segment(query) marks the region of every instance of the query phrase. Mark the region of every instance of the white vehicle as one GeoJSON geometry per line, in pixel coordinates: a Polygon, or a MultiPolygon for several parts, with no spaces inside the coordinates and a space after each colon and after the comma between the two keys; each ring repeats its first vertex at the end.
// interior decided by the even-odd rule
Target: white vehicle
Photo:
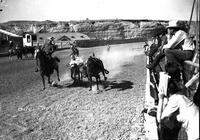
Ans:
{"type": "Polygon", "coordinates": [[[28,34],[25,34],[23,37],[23,44],[24,48],[25,46],[29,47],[33,46],[32,35],[28,34]]]}

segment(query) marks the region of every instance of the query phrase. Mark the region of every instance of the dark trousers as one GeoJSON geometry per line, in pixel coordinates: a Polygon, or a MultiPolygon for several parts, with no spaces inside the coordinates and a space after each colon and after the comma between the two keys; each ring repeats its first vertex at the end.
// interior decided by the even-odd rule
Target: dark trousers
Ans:
{"type": "Polygon", "coordinates": [[[167,57],[167,62],[171,63],[172,62],[177,64],[183,73],[182,72],[183,76],[183,80],[185,84],[187,80],[186,72],[185,74],[184,72],[183,68],[184,70],[183,64],[185,60],[191,60],[193,56],[194,52],[192,51],[174,49],[172,50],[168,49],[165,51],[166,59],[167,57]]]}
{"type": "Polygon", "coordinates": [[[185,60],[191,60],[193,56],[194,52],[193,54],[193,51],[186,50],[172,49],[174,50],[167,49],[165,52],[166,57],[168,62],[174,62],[180,65],[181,66],[185,60]]]}
{"type": "Polygon", "coordinates": [[[172,116],[166,118],[160,121],[162,122],[159,124],[158,125],[158,132],[159,140],[178,140],[179,131],[180,131],[182,124],[183,123],[181,123],[176,120],[176,116],[172,115],[172,116]]]}

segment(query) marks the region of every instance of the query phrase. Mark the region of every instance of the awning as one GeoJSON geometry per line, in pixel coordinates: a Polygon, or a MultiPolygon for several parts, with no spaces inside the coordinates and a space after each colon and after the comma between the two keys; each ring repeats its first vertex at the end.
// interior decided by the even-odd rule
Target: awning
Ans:
{"type": "Polygon", "coordinates": [[[13,33],[0,29],[0,33],[5,34],[9,36],[16,37],[23,37],[18,35],[17,35],[13,33]]]}

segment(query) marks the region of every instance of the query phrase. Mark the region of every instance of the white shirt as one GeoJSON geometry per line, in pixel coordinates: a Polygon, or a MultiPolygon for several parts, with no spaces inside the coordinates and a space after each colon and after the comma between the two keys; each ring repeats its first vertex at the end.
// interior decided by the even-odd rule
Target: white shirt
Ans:
{"type": "Polygon", "coordinates": [[[76,57],[76,61],[78,65],[83,63],[83,59],[80,57],[76,57]]]}
{"type": "Polygon", "coordinates": [[[78,65],[83,63],[83,59],[80,57],[75,57],[75,60],[71,59],[70,64],[69,62],[70,66],[74,66],[72,65],[77,64],[78,65]]]}
{"type": "Polygon", "coordinates": [[[183,127],[186,129],[188,137],[188,140],[197,140],[195,139],[199,138],[199,108],[190,100],[185,96],[183,95],[177,94],[175,94],[171,96],[170,95],[169,100],[165,108],[162,113],[161,119],[168,117],[173,113],[179,109],[179,115],[177,115],[177,120],[181,122],[183,122],[183,127]]]}
{"type": "Polygon", "coordinates": [[[194,50],[195,48],[194,44],[193,43],[192,39],[190,39],[187,33],[181,30],[180,30],[176,32],[175,35],[174,34],[170,40],[169,40],[167,44],[163,46],[164,49],[169,48],[175,48],[178,44],[184,40],[184,44],[182,46],[183,50],[194,50]]]}

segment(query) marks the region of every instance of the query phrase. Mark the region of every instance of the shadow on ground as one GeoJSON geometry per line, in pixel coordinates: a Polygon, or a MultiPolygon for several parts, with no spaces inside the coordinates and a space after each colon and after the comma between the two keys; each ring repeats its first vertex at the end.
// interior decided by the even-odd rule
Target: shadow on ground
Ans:
{"type": "Polygon", "coordinates": [[[113,89],[118,89],[118,91],[120,91],[133,88],[132,85],[134,84],[130,81],[122,80],[124,81],[119,82],[113,81],[109,82],[107,87],[104,87],[106,91],[113,89]]]}
{"type": "Polygon", "coordinates": [[[72,88],[79,87],[83,87],[87,88],[89,86],[89,82],[85,81],[80,81],[80,83],[79,83],[76,81],[71,81],[73,82],[62,84],[64,85],[57,85],[56,87],[61,89],[66,88],[72,88]]]}

